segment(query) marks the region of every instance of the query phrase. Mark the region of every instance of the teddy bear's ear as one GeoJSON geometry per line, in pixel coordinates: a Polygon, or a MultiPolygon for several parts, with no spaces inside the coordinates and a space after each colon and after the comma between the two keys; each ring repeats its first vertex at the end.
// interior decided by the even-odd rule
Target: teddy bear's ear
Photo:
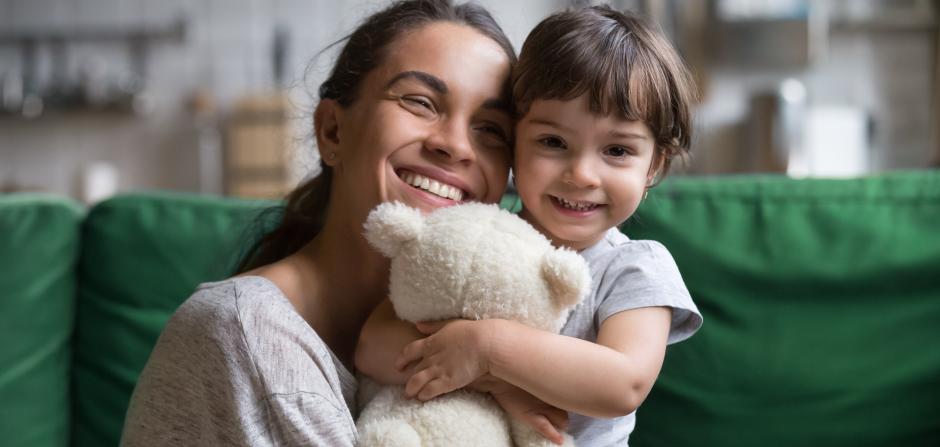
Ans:
{"type": "Polygon", "coordinates": [[[559,309],[568,308],[580,303],[587,293],[591,283],[590,273],[587,265],[583,258],[575,252],[565,249],[552,249],[543,256],[541,270],[542,276],[549,286],[552,298],[559,309]]]}
{"type": "Polygon", "coordinates": [[[381,204],[371,211],[364,225],[365,235],[369,243],[387,257],[391,258],[397,255],[405,243],[419,238],[424,226],[424,217],[420,211],[397,202],[387,202],[381,204]]]}

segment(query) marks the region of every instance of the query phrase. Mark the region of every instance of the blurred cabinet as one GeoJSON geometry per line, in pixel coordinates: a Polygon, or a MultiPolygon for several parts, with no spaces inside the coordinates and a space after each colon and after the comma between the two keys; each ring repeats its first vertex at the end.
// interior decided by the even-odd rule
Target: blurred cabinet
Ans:
{"type": "Polygon", "coordinates": [[[281,198],[288,192],[290,185],[288,180],[287,151],[291,136],[289,125],[289,102],[285,94],[244,97],[235,103],[227,123],[225,138],[225,189],[227,195],[251,198],[281,198]]]}

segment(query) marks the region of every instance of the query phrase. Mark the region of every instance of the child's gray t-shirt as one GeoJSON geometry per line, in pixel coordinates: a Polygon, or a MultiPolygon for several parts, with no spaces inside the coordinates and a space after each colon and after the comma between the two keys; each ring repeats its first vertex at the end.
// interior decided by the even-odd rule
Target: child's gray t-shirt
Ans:
{"type": "MultiPolygon", "coordinates": [[[[592,279],[592,289],[586,299],[572,311],[561,334],[595,342],[601,323],[614,314],[627,310],[645,307],[663,306],[672,308],[672,320],[668,340],[669,345],[684,340],[696,332],[702,324],[702,317],[689,295],[674,260],[664,246],[657,242],[646,240],[631,240],[615,227],[607,231],[602,241],[578,253],[589,263],[592,279]]],[[[577,445],[590,446],[627,446],[628,439],[635,426],[636,416],[636,411],[626,416],[612,419],[593,418],[569,412],[570,423],[568,432],[574,437],[577,445]]]]}
{"type": "Polygon", "coordinates": [[[127,446],[164,445],[212,445],[255,446],[310,445],[353,446],[358,442],[354,421],[356,380],[294,308],[278,287],[263,277],[246,276],[202,285],[173,315],[164,329],[136,386],[127,415],[121,444],[127,446]]]}

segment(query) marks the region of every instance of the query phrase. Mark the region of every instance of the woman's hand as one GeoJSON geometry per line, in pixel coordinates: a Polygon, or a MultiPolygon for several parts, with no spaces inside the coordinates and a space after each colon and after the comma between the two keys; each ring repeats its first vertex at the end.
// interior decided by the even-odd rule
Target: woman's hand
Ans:
{"type": "Polygon", "coordinates": [[[567,412],[547,404],[518,387],[511,387],[511,389],[501,393],[491,394],[494,398],[510,417],[521,421],[530,426],[537,432],[550,441],[561,446],[563,442],[562,432],[568,428],[568,416],[567,412]]]}
{"type": "Polygon", "coordinates": [[[510,417],[528,425],[541,435],[550,441],[559,445],[563,443],[561,432],[566,430],[568,426],[568,413],[544,402],[520,388],[487,374],[469,386],[475,390],[490,393],[496,401],[510,417]]]}
{"type": "Polygon", "coordinates": [[[437,323],[417,323],[417,329],[428,337],[413,342],[406,346],[396,361],[396,368],[403,370],[416,362],[415,372],[406,383],[405,390],[406,395],[424,401],[469,385],[489,371],[488,351],[492,336],[493,324],[488,320],[477,321],[469,320],[451,320],[437,323]]]}

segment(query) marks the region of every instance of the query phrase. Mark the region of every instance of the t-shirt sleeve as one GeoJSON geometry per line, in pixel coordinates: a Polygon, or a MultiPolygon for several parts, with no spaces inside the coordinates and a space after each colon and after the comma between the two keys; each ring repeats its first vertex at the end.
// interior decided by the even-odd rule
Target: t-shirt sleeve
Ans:
{"type": "Polygon", "coordinates": [[[701,327],[703,320],[686,287],[676,264],[668,250],[658,242],[643,240],[630,242],[619,247],[619,254],[608,267],[598,290],[601,300],[595,315],[597,328],[612,315],[632,309],[662,306],[672,308],[672,318],[668,341],[669,345],[689,338],[701,327]]]}

